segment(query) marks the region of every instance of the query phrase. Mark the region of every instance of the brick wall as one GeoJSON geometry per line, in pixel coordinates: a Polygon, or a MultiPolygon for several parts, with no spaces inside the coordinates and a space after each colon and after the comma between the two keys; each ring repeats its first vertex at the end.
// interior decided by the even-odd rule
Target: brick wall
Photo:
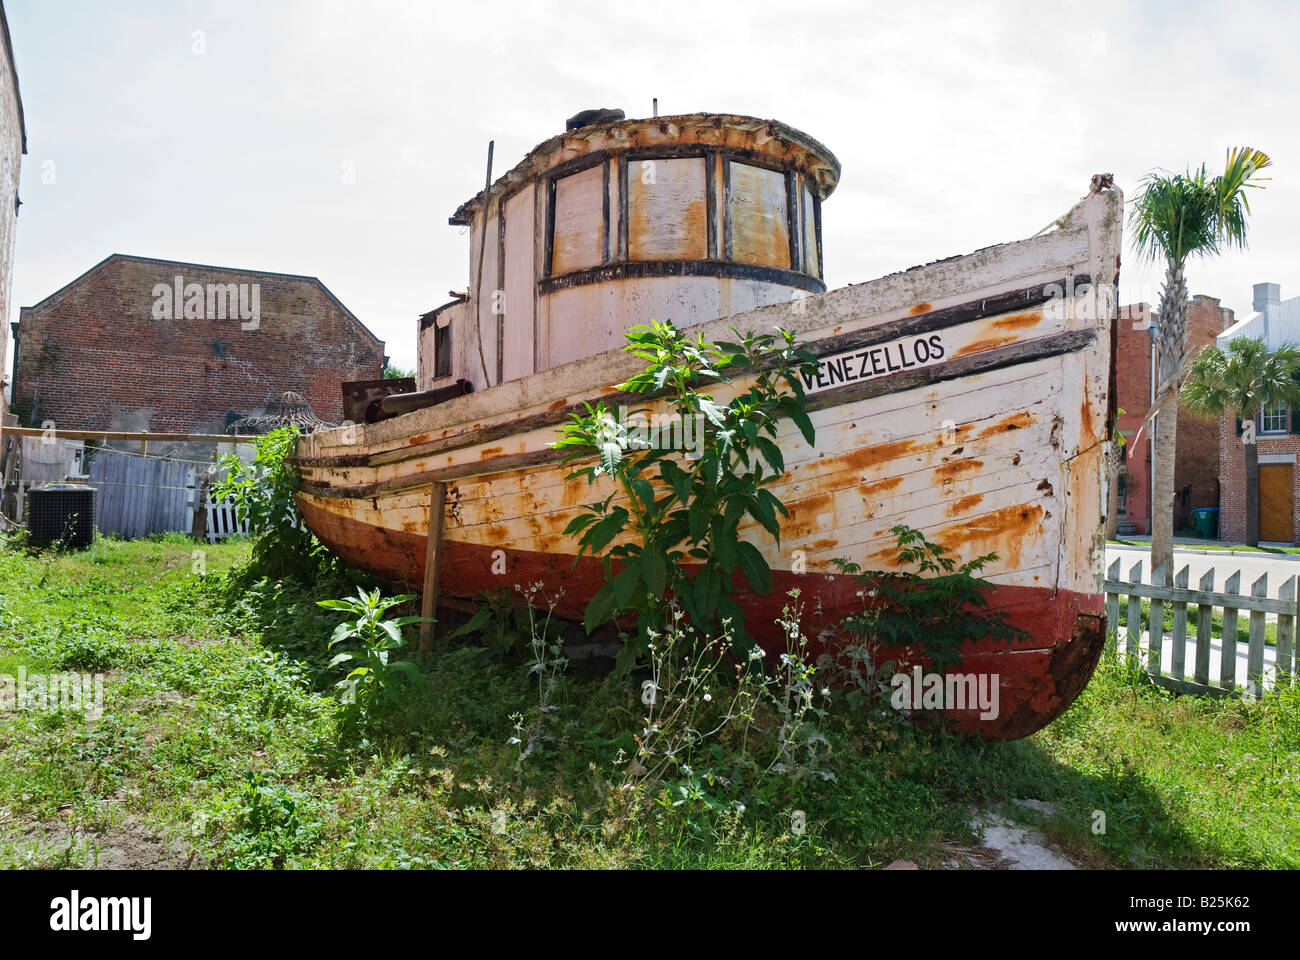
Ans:
{"type": "MultiPolygon", "coordinates": [[[[1129,443],[1124,452],[1129,491],[1126,515],[1120,519],[1135,523],[1139,534],[1150,534],[1150,489],[1151,461],[1149,425],[1135,441],[1135,436],[1150,405],[1151,389],[1151,340],[1146,331],[1146,319],[1153,311],[1147,303],[1121,307],[1115,355],[1117,406],[1126,412],[1119,418],[1118,427],[1129,443]]],[[[1218,426],[1215,422],[1200,420],[1181,410],[1179,414],[1175,471],[1175,492],[1188,490],[1187,509],[1219,505],[1219,445],[1218,426]]],[[[1212,344],[1226,326],[1223,311],[1217,298],[1200,295],[1189,302],[1188,341],[1190,350],[1212,344]]],[[[1176,517],[1176,522],[1190,524],[1190,518],[1176,517]]]]}
{"type": "Polygon", "coordinates": [[[1118,429],[1128,442],[1124,450],[1124,470],[1128,487],[1127,508],[1119,520],[1135,524],[1139,533],[1149,533],[1149,504],[1150,452],[1146,430],[1139,439],[1136,434],[1149,404],[1150,392],[1150,340],[1144,319],[1152,310],[1146,303],[1122,307],[1119,316],[1114,361],[1116,372],[1116,407],[1124,412],[1118,419],[1118,429]]]}
{"type": "Polygon", "coordinates": [[[302,394],[320,419],[338,423],[342,418],[341,382],[381,377],[385,344],[375,339],[316,279],[175,263],[114,255],[45,301],[20,311],[14,406],[31,425],[50,419],[64,429],[149,430],[155,432],[222,432],[229,420],[256,412],[287,390],[302,394]],[[260,312],[256,330],[231,309],[224,320],[213,316],[158,318],[159,284],[171,289],[178,275],[187,284],[236,284],[257,285],[260,312]]]}
{"type": "MultiPolygon", "coordinates": [[[[1190,487],[1189,509],[1220,506],[1219,425],[1216,421],[1202,419],[1180,410],[1177,431],[1177,456],[1175,470],[1175,491],[1190,487]]],[[[1234,321],[1231,310],[1225,323],[1224,309],[1217,298],[1198,294],[1189,304],[1188,323],[1188,346],[1192,351],[1215,343],[1215,338],[1234,321]]]]}
{"type": "MultiPolygon", "coordinates": [[[[1245,491],[1245,456],[1242,441],[1236,430],[1236,417],[1225,416],[1216,424],[1219,441],[1222,493],[1220,519],[1220,538],[1229,541],[1244,541],[1246,532],[1245,491]]],[[[1300,458],[1300,436],[1295,433],[1298,425],[1292,424],[1292,433],[1284,437],[1257,435],[1258,454],[1261,460],[1268,456],[1289,456],[1294,461],[1300,458]]],[[[1300,520],[1294,506],[1300,496],[1300,469],[1292,468],[1292,543],[1300,543],[1300,520]]]]}

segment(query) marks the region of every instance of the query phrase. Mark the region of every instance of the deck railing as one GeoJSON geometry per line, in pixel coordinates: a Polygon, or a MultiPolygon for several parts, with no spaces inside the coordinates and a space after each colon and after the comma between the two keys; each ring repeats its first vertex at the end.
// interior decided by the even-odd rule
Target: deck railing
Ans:
{"type": "Polygon", "coordinates": [[[1196,589],[1189,588],[1189,567],[1184,565],[1169,583],[1165,567],[1155,569],[1150,583],[1142,583],[1143,560],[1138,560],[1130,569],[1126,580],[1121,580],[1121,559],[1111,563],[1104,584],[1109,635],[1108,642],[1114,650],[1121,630],[1125,635],[1124,653],[1141,663],[1154,682],[1184,692],[1245,696],[1256,700],[1267,687],[1296,682],[1295,631],[1297,613],[1297,577],[1289,575],[1270,598],[1267,572],[1253,582],[1248,595],[1240,593],[1242,573],[1239,569],[1226,576],[1221,592],[1215,590],[1216,569],[1210,568],[1199,580],[1196,589]],[[1250,618],[1244,645],[1239,638],[1241,616],[1250,618]],[[1268,630],[1272,617],[1276,619],[1273,643],[1269,643],[1268,630]],[[1171,631],[1165,628],[1166,608],[1171,612],[1171,631]],[[1144,616],[1143,601],[1149,606],[1149,616],[1144,616]],[[1211,680],[1212,671],[1218,671],[1217,683],[1211,680]],[[1124,613],[1125,625],[1120,625],[1121,608],[1124,613]]]}

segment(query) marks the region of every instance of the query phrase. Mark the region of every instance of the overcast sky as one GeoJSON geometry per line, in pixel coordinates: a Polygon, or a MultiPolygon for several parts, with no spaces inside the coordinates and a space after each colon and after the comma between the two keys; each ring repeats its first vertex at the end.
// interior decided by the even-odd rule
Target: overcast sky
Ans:
{"type": "MultiPolygon", "coordinates": [[[[446,225],[452,210],[482,187],[487,141],[495,138],[497,176],[581,109],[606,106],[647,117],[657,95],[662,113],[729,112],[782,120],[825,143],[843,163],[841,185],[823,207],[827,285],[837,287],[1038,232],[1084,195],[1092,173],[1112,172],[1128,196],[1150,169],[1222,164],[1226,147],[1249,143],[1276,159],[1268,189],[1252,192],[1251,249],[1190,265],[1190,291],[1219,297],[1244,316],[1255,281],[1279,282],[1284,297],[1300,295],[1300,135],[1298,94],[1300,5],[1239,3],[867,3],[800,2],[442,3],[313,0],[100,2],[8,0],[7,8],[27,126],[11,319],[112,252],[317,276],[382,339],[398,366],[414,367],[416,318],[467,284],[469,253],[464,229],[446,225]]],[[[1139,263],[1129,251],[1120,277],[1123,302],[1157,298],[1161,269],[1139,263]]]]}

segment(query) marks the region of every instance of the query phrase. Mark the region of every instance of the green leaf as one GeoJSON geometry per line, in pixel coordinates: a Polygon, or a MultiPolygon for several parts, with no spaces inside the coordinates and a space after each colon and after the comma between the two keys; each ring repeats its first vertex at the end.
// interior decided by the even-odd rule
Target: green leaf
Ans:
{"type": "Polygon", "coordinates": [[[623,460],[623,447],[616,441],[610,440],[602,443],[600,447],[601,460],[603,469],[611,475],[615,474],[618,464],[623,460]]]}
{"type": "Polygon", "coordinates": [[[748,542],[739,541],[737,545],[738,557],[738,563],[754,592],[760,595],[768,593],[772,586],[772,578],[770,569],[767,562],[758,549],[748,542]]]}
{"type": "Polygon", "coordinates": [[[341,642],[356,636],[355,624],[351,622],[345,622],[340,624],[336,627],[328,644],[327,649],[332,647],[341,642]]]}
{"type": "MultiPolygon", "coordinates": [[[[749,514],[779,541],[780,533],[780,527],[770,502],[759,496],[752,501],[749,508],[749,514]]],[[[759,491],[763,494],[768,491],[759,491]]]]}
{"type": "Polygon", "coordinates": [[[391,641],[391,647],[399,647],[404,643],[401,632],[397,625],[391,620],[379,621],[379,627],[387,634],[391,641]]]}
{"type": "Polygon", "coordinates": [[[706,418],[716,426],[721,427],[725,425],[726,417],[725,409],[715,403],[707,397],[701,396],[698,401],[700,410],[706,418]]]}
{"type": "Polygon", "coordinates": [[[650,483],[643,479],[637,479],[632,484],[632,488],[643,507],[645,513],[652,513],[655,505],[655,498],[653,489],[650,483]]]}
{"type": "Polygon", "coordinates": [[[583,513],[574,517],[565,528],[564,533],[565,536],[571,536],[584,530],[585,528],[599,519],[599,515],[592,513],[583,513]]]}
{"type": "Polygon", "coordinates": [[[427,618],[420,616],[403,616],[392,621],[396,626],[401,627],[418,623],[431,622],[436,622],[435,618],[427,618]]]}
{"type": "Polygon", "coordinates": [[[713,544],[718,563],[724,573],[729,576],[734,572],[738,558],[737,545],[738,541],[734,530],[723,531],[715,540],[713,544]]]}
{"type": "Polygon", "coordinates": [[[407,661],[393,661],[388,666],[390,671],[407,677],[412,680],[419,680],[423,677],[418,668],[414,663],[407,661]]]}
{"type": "Polygon", "coordinates": [[[627,607],[638,586],[641,582],[641,559],[637,558],[628,561],[622,571],[614,577],[612,582],[615,602],[618,608],[622,609],[627,607]]]}
{"type": "Polygon", "coordinates": [[[757,438],[756,444],[763,457],[776,473],[785,473],[784,459],[778,445],[765,438],[757,438]]]}
{"type": "Polygon", "coordinates": [[[667,575],[666,561],[663,551],[659,549],[651,549],[643,559],[642,568],[644,572],[646,585],[649,591],[657,598],[662,598],[666,589],[667,575]]]}
{"type": "Polygon", "coordinates": [[[688,513],[689,534],[692,541],[698,542],[704,539],[708,532],[710,517],[706,501],[697,498],[690,505],[688,513]]]}
{"type": "Polygon", "coordinates": [[[455,639],[475,634],[484,629],[493,620],[493,610],[488,607],[480,607],[466,623],[445,635],[446,640],[455,639]]]}
{"type": "Polygon", "coordinates": [[[695,578],[693,586],[694,601],[702,616],[712,619],[716,611],[718,599],[722,586],[721,578],[717,570],[711,565],[705,564],[695,578]]]}
{"type": "Polygon", "coordinates": [[[593,596],[585,611],[584,626],[589,635],[597,627],[607,621],[614,607],[614,593],[611,584],[606,584],[593,596]]]}
{"type": "Polygon", "coordinates": [[[789,411],[790,418],[800,430],[806,442],[810,445],[815,444],[815,429],[810,418],[802,409],[794,408],[789,411]]]}
{"type": "Polygon", "coordinates": [[[617,506],[610,514],[589,530],[583,539],[583,543],[594,553],[599,553],[621,532],[629,517],[627,510],[617,506]]]}

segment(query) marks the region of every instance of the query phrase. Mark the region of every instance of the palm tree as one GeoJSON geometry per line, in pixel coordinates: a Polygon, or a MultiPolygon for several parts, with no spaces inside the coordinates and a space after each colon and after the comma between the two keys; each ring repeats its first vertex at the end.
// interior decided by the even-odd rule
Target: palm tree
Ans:
{"type": "Polygon", "coordinates": [[[1272,163],[1269,156],[1248,146],[1229,150],[1223,174],[1209,178],[1205,166],[1181,174],[1151,173],[1143,180],[1130,212],[1130,223],[1139,259],[1165,263],[1165,280],[1160,297],[1156,327],[1158,386],[1148,418],[1155,417],[1154,444],[1151,569],[1172,569],[1173,510],[1178,391],[1186,360],[1188,298],[1184,270],[1190,257],[1216,255],[1224,247],[1245,248],[1249,207],[1245,189],[1259,186],[1257,173],[1272,163]]]}
{"type": "MultiPolygon", "coordinates": [[[[1206,347],[1189,363],[1187,378],[1181,390],[1182,405],[1190,412],[1200,417],[1217,419],[1227,412],[1244,421],[1253,420],[1263,409],[1283,404],[1289,408],[1300,406],[1300,348],[1285,344],[1270,354],[1262,338],[1237,337],[1231,341],[1227,353],[1214,346],[1206,347]]],[[[1258,453],[1256,443],[1243,442],[1246,484],[1246,540],[1249,545],[1257,546],[1259,537],[1258,494],[1258,453]]]]}

